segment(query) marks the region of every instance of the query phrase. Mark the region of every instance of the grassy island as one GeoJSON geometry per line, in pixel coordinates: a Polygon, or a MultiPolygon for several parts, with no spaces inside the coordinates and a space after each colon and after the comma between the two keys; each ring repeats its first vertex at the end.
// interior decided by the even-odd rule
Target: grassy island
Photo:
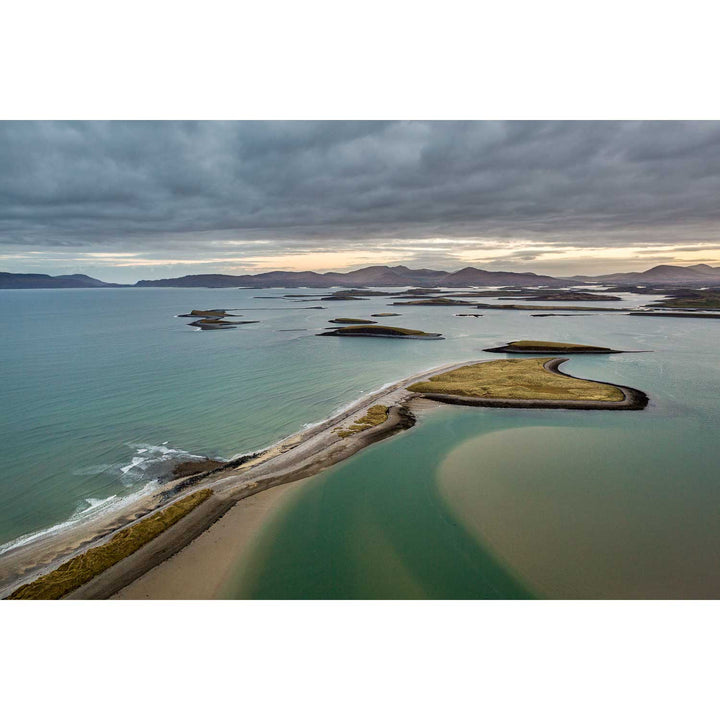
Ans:
{"type": "Polygon", "coordinates": [[[212,318],[222,318],[235,316],[225,310],[225,309],[198,310],[194,309],[190,313],[178,316],[181,317],[189,317],[212,318]]]}
{"type": "Polygon", "coordinates": [[[400,313],[388,312],[385,312],[381,313],[375,313],[370,316],[372,317],[383,317],[400,316],[400,313]]]}
{"type": "Polygon", "coordinates": [[[320,333],[321,336],[373,337],[412,339],[444,339],[442,335],[438,333],[429,333],[419,330],[388,326],[378,325],[359,325],[355,326],[340,327],[331,331],[320,333]]]}
{"type": "Polygon", "coordinates": [[[192,494],[118,532],[105,544],[92,548],[64,563],[54,570],[30,583],[23,585],[12,593],[8,599],[58,599],[77,589],[97,575],[131,554],[173,525],[213,494],[211,489],[203,489],[192,494]]]}
{"type": "Polygon", "coordinates": [[[506,304],[491,304],[481,303],[475,305],[476,308],[481,309],[514,310],[541,311],[553,311],[557,310],[566,311],[593,312],[627,312],[628,308],[589,307],[583,306],[567,306],[545,305],[506,304]]]}
{"type": "Polygon", "coordinates": [[[202,318],[188,324],[188,325],[198,327],[204,330],[226,329],[233,328],[239,325],[258,323],[260,321],[229,321],[216,318],[202,318]]]}
{"type": "Polygon", "coordinates": [[[458,396],[468,398],[503,400],[581,401],[612,403],[624,401],[625,395],[621,389],[613,385],[581,379],[550,371],[545,365],[553,358],[543,358],[498,360],[473,364],[431,377],[427,380],[409,386],[408,390],[430,396],[458,396]]]}
{"type": "Polygon", "coordinates": [[[469,305],[473,304],[471,302],[445,297],[438,297],[434,298],[429,298],[407,301],[409,302],[396,302],[390,303],[394,306],[448,306],[469,305]]]}
{"type": "Polygon", "coordinates": [[[376,321],[368,320],[353,318],[336,318],[329,321],[330,323],[345,324],[353,324],[357,325],[376,324],[376,321]]]}
{"type": "Polygon", "coordinates": [[[340,438],[345,438],[375,426],[382,424],[387,418],[389,409],[388,406],[378,404],[369,408],[366,415],[352,423],[348,429],[340,429],[335,431],[340,438]]]}
{"type": "Polygon", "coordinates": [[[592,353],[599,354],[618,353],[623,352],[605,347],[571,343],[567,343],[544,341],[524,340],[510,342],[505,345],[494,348],[488,348],[484,350],[487,352],[508,353],[531,354],[544,354],[551,353],[574,354],[592,353]]]}

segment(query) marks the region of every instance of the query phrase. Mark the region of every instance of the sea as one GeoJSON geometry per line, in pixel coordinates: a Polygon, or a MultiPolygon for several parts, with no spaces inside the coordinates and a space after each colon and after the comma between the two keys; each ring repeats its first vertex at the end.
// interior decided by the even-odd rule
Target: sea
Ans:
{"type": "MultiPolygon", "coordinates": [[[[641,388],[651,399],[646,411],[626,412],[444,407],[423,416],[416,427],[370,448],[307,481],[263,531],[251,561],[242,563],[225,589],[225,597],[310,598],[491,598],[720,597],[720,467],[718,367],[720,320],[697,318],[646,318],[602,311],[536,318],[529,311],[390,305],[387,296],[354,301],[319,301],[320,289],[217,289],[121,288],[0,291],[0,438],[0,552],[101,513],[109,512],[167,482],[177,461],[207,456],[223,460],[260,450],[341,410],[366,394],[415,373],[448,363],[502,358],[483,349],[521,339],[578,342],[646,352],[572,357],[562,370],[577,376],[641,388]],[[355,317],[444,334],[444,341],[319,337],[334,317],[355,317]],[[218,307],[256,322],[229,330],[201,331],[179,314],[218,307]],[[370,318],[379,312],[399,312],[400,318],[370,318]]],[[[622,294],[622,301],[596,303],[602,307],[637,307],[657,298],[622,294]]]]}

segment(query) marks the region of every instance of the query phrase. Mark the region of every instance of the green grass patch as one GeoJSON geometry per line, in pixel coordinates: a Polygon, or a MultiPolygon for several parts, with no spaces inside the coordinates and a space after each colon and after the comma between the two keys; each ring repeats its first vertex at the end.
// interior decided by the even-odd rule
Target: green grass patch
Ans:
{"type": "Polygon", "coordinates": [[[382,424],[387,418],[389,410],[388,406],[378,404],[369,408],[366,415],[356,421],[347,429],[342,429],[334,431],[342,438],[345,438],[372,427],[382,424]]]}
{"type": "Polygon", "coordinates": [[[625,398],[620,388],[598,382],[574,378],[548,371],[543,366],[550,358],[532,358],[489,361],[470,365],[431,377],[428,381],[419,382],[408,387],[409,391],[427,394],[445,394],[468,397],[501,399],[556,400],[580,400],[618,402],[625,398]]]}
{"type": "Polygon", "coordinates": [[[213,492],[209,489],[203,489],[192,494],[118,532],[105,544],[90,549],[66,562],[54,570],[30,583],[23,585],[12,593],[7,599],[58,599],[80,587],[97,575],[131,554],[166,530],[207,499],[213,492]]]}

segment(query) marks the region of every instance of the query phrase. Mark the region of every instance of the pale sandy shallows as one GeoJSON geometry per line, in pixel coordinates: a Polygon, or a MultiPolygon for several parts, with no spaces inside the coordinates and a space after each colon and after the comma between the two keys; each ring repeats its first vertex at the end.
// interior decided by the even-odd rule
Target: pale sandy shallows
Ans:
{"type": "MultiPolygon", "coordinates": [[[[315,476],[274,487],[240,501],[221,518],[198,537],[169,559],[153,568],[112,596],[111,599],[141,600],[146,599],[226,599],[228,582],[239,575],[241,568],[252,556],[262,532],[302,490],[315,476]]],[[[411,403],[412,412],[420,418],[441,406],[436,403],[415,397],[411,403]]]]}
{"type": "Polygon", "coordinates": [[[294,496],[309,479],[275,487],[247,498],[237,504],[212,526],[179,552],[115,594],[111,599],[215,599],[224,597],[223,589],[241,564],[252,552],[261,530],[294,496]]]}

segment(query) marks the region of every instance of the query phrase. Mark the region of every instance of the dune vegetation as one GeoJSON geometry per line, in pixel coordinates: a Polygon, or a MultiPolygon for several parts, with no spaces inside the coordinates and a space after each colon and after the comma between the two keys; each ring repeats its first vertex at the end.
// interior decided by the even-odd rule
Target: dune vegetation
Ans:
{"type": "Polygon", "coordinates": [[[429,380],[416,383],[407,387],[409,391],[425,394],[443,394],[476,398],[538,400],[566,400],[620,402],[625,398],[620,388],[598,382],[575,378],[549,371],[544,366],[550,358],[540,358],[499,360],[477,363],[433,376],[429,380]]]}
{"type": "Polygon", "coordinates": [[[388,406],[378,404],[370,407],[365,416],[357,420],[346,429],[340,429],[335,431],[340,438],[345,438],[372,427],[382,424],[387,418],[389,409],[388,406]]]}
{"type": "Polygon", "coordinates": [[[173,525],[213,494],[211,489],[203,489],[185,497],[164,509],[149,516],[118,532],[107,542],[102,545],[94,547],[62,564],[58,568],[15,590],[7,599],[59,599],[80,587],[97,575],[131,554],[173,525]]]}

